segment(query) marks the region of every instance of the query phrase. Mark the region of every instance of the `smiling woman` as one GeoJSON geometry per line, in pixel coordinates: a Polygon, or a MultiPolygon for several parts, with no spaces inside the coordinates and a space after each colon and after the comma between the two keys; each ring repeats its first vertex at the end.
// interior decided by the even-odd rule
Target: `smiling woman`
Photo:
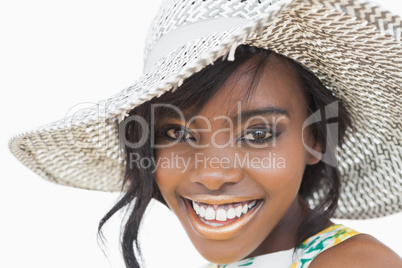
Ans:
{"type": "MultiPolygon", "coordinates": [[[[236,61],[219,60],[188,79],[174,92],[167,93],[133,109],[128,117],[155,118],[155,122],[147,121],[148,125],[155,124],[155,145],[150,141],[147,148],[125,146],[127,158],[136,153],[141,158],[172,159],[167,165],[156,168],[155,175],[147,168],[133,169],[127,165],[126,174],[127,183],[141,176],[148,182],[156,181],[147,199],[137,199],[137,203],[146,205],[153,197],[169,206],[178,217],[194,245],[205,258],[216,263],[228,263],[245,258],[293,248],[331,224],[329,218],[333,215],[339,195],[340,179],[335,167],[323,162],[317,164],[321,158],[321,148],[332,148],[325,153],[334,156],[334,143],[338,143],[328,132],[325,120],[304,128],[304,122],[315,110],[325,111],[325,107],[338,100],[327,91],[317,78],[293,61],[266,50],[248,46],[238,46],[235,55],[236,61]],[[321,185],[328,185],[326,195],[312,211],[308,207],[308,200],[321,185]],[[261,160],[269,155],[276,164],[267,168],[261,160]],[[188,164],[185,168],[175,165],[177,158],[188,164]],[[320,153],[318,158],[306,150],[306,146],[320,153]]],[[[137,145],[143,126],[134,121],[122,123],[126,131],[122,140],[137,145]]],[[[349,114],[340,102],[338,106],[339,124],[339,142],[341,142],[346,128],[350,123],[349,114]]],[[[132,182],[132,187],[114,211],[144,191],[132,182]]],[[[133,229],[138,229],[139,225],[127,225],[123,243],[129,249],[137,238],[131,234],[133,229]]],[[[142,219],[141,209],[133,209],[132,219],[142,219]]]]}
{"type": "MultiPolygon", "coordinates": [[[[295,241],[289,234],[295,234],[305,212],[306,205],[297,198],[305,166],[317,163],[318,159],[308,154],[304,148],[302,140],[302,126],[308,115],[307,107],[298,73],[290,67],[288,62],[263,50],[239,47],[240,52],[235,55],[238,61],[231,62],[232,68],[215,64],[206,71],[218,78],[208,82],[222,85],[205,104],[197,115],[206,118],[196,127],[212,131],[198,133],[194,130],[194,146],[184,141],[162,149],[155,149],[155,157],[165,156],[173,152],[182,158],[191,158],[198,153],[205,157],[227,157],[231,164],[225,168],[210,165],[198,166],[196,160],[185,173],[180,169],[170,168],[157,170],[155,177],[159,189],[166,202],[179,218],[190,238],[201,254],[207,259],[217,263],[229,263],[250,256],[292,248],[295,241]],[[263,110],[267,107],[279,107],[271,112],[244,118],[234,127],[234,131],[220,132],[222,121],[234,108],[253,112],[263,110]],[[236,156],[242,160],[251,153],[253,159],[262,159],[270,153],[276,153],[275,157],[285,159],[284,167],[265,168],[243,160],[244,166],[235,165],[236,156]],[[235,71],[225,81],[217,82],[221,69],[231,69],[235,71]],[[201,207],[200,214],[195,214],[190,202],[201,207]],[[236,217],[229,215],[232,219],[226,220],[231,207],[237,213],[236,217]],[[217,147],[233,139],[234,146],[217,147]],[[249,96],[245,102],[245,88],[250,88],[249,96]],[[242,65],[242,60],[251,58],[242,65]],[[271,237],[280,238],[280,243],[271,237]],[[256,73],[260,73],[260,77],[256,80],[256,73]],[[206,212],[203,218],[202,207],[206,212]],[[279,225],[287,228],[274,228],[279,225]],[[254,82],[254,88],[249,87],[254,82]],[[291,96],[301,96],[296,99],[291,96]],[[278,110],[285,111],[278,114],[278,110]],[[235,245],[242,245],[240,249],[235,245]]],[[[191,90],[186,87],[186,80],[182,89],[171,94],[184,96],[191,94],[191,90]]],[[[306,136],[310,147],[316,147],[306,128],[306,136]]],[[[198,81],[206,80],[203,73],[194,75],[198,81]]],[[[319,230],[329,222],[317,222],[319,230]]],[[[302,233],[302,241],[309,237],[309,233],[302,233]]],[[[167,138],[159,137],[160,143],[165,144],[167,138]]],[[[163,124],[174,123],[165,118],[163,124]]],[[[204,91],[208,91],[207,86],[201,85],[204,91]]],[[[311,225],[310,230],[317,229],[311,225]]],[[[178,107],[184,110],[189,107],[178,107]]]]}
{"type": "Polygon", "coordinates": [[[356,219],[384,216],[402,211],[401,159],[400,112],[401,27],[399,18],[366,2],[330,0],[316,1],[303,0],[257,1],[181,1],[169,0],[164,2],[152,26],[146,49],[146,72],[136,84],[94,107],[78,113],[74,116],[15,138],[10,142],[10,148],[21,161],[47,179],[64,185],[104,191],[122,190],[123,196],[101,221],[99,231],[116,212],[125,208],[126,214],[122,231],[122,251],[126,267],[139,267],[139,230],[146,210],[152,199],[158,200],[175,214],[195,247],[209,263],[208,267],[369,267],[400,267],[402,263],[399,256],[372,237],[331,221],[332,217],[356,219]]]}

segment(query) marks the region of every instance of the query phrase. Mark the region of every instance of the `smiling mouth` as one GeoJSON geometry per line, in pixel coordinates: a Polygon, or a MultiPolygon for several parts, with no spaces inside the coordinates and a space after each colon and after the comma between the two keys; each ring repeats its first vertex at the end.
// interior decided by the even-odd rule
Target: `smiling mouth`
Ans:
{"type": "Polygon", "coordinates": [[[217,201],[215,205],[213,201],[207,201],[201,202],[182,197],[188,212],[190,223],[194,230],[203,237],[214,240],[225,240],[235,236],[242,231],[249,222],[256,216],[259,209],[262,205],[263,201],[262,199],[256,199],[230,203],[222,202],[217,201]]]}
{"type": "Polygon", "coordinates": [[[239,219],[245,215],[257,205],[257,200],[252,200],[245,202],[229,203],[221,205],[213,205],[195,201],[191,201],[192,208],[200,220],[206,224],[217,227],[229,224],[239,219]]]}

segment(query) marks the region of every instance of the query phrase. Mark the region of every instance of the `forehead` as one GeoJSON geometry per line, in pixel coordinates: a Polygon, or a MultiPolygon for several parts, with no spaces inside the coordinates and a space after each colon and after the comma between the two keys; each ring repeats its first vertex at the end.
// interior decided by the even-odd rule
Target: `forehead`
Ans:
{"type": "Polygon", "coordinates": [[[291,63],[272,53],[264,69],[260,78],[255,77],[254,67],[257,60],[254,59],[239,67],[229,78],[218,91],[201,110],[198,114],[210,118],[222,115],[232,117],[240,110],[254,110],[269,107],[280,109],[286,111],[289,115],[294,114],[298,114],[307,115],[307,106],[301,81],[297,72],[291,63]],[[250,86],[254,87],[249,95],[246,94],[250,86]]]}

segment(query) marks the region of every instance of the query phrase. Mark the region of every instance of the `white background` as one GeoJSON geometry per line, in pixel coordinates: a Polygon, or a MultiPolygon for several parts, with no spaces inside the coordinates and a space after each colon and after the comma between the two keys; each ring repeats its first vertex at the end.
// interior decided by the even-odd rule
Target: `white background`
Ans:
{"type": "MultiPolygon", "coordinates": [[[[106,228],[106,236],[109,240],[109,261],[105,258],[96,241],[97,225],[102,216],[107,212],[118,198],[117,194],[94,192],[58,186],[41,179],[21,164],[9,153],[7,143],[11,136],[61,118],[76,104],[84,102],[97,102],[132,84],[141,75],[143,45],[147,29],[160,1],[116,0],[71,0],[67,1],[53,0],[1,0],[0,5],[0,113],[2,126],[0,134],[1,158],[0,202],[1,206],[0,235],[0,267],[123,267],[118,248],[119,217],[115,218],[106,228]]],[[[147,267],[172,267],[172,262],[177,262],[177,267],[194,267],[205,262],[193,248],[174,216],[165,208],[156,205],[149,212],[141,233],[144,257],[147,267]]],[[[381,219],[345,222],[349,226],[373,235],[402,256],[401,236],[402,213],[381,219]]],[[[383,4],[401,15],[402,7],[399,1],[381,0],[383,4]]]]}

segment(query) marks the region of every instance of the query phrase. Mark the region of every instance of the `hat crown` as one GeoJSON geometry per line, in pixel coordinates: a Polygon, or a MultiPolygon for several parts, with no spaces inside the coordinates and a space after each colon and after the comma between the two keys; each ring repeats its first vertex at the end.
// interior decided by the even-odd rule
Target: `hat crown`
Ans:
{"type": "MultiPolygon", "coordinates": [[[[198,24],[209,21],[211,23],[216,22],[205,27],[214,28],[209,30],[219,32],[219,26],[224,19],[232,19],[243,20],[245,22],[250,21],[262,16],[268,8],[277,2],[284,2],[284,0],[197,0],[164,0],[151,25],[145,44],[145,49],[144,58],[146,63],[149,55],[156,45],[162,38],[178,29],[191,25],[198,24]]],[[[201,32],[199,37],[203,37],[201,32]]]]}

